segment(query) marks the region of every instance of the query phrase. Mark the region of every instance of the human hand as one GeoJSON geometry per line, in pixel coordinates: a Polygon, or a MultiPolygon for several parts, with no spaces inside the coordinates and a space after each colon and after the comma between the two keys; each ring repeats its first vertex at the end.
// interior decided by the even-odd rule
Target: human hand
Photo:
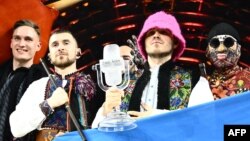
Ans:
{"type": "Polygon", "coordinates": [[[136,119],[146,117],[153,115],[153,112],[156,110],[154,109],[150,106],[146,104],[142,103],[141,106],[141,107],[145,110],[141,112],[135,111],[130,111],[126,112],[130,115],[131,115],[131,118],[136,119]]]}
{"type": "Polygon", "coordinates": [[[108,113],[112,112],[112,111],[115,107],[120,106],[121,102],[121,99],[124,95],[124,91],[114,87],[109,88],[106,92],[106,97],[105,101],[103,105],[104,110],[103,111],[103,115],[105,115],[105,117],[108,113]]]}
{"type": "Polygon", "coordinates": [[[50,107],[54,109],[55,108],[60,106],[68,102],[69,102],[68,94],[66,92],[63,88],[59,87],[53,92],[53,93],[51,97],[47,99],[47,101],[50,107]]]}

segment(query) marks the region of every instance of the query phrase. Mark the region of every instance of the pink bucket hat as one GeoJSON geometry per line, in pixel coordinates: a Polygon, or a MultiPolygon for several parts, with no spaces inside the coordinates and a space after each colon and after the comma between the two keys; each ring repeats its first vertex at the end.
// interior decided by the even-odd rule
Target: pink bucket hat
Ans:
{"type": "Polygon", "coordinates": [[[180,57],[183,53],[186,46],[186,42],[184,38],[181,33],[180,27],[175,17],[170,14],[165,13],[164,11],[159,11],[161,12],[157,12],[149,16],[144,23],[143,27],[138,37],[137,44],[138,42],[138,47],[140,52],[143,57],[143,58],[147,60],[147,55],[145,49],[145,42],[144,44],[145,39],[144,37],[146,32],[153,28],[167,29],[171,31],[174,36],[179,40],[179,45],[174,51],[172,56],[172,60],[174,60],[174,61],[180,57]]]}

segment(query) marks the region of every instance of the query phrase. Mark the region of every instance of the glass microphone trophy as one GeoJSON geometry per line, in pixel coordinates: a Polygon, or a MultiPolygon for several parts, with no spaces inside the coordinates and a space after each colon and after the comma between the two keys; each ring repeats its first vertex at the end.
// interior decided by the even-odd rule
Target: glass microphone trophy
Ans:
{"type": "MultiPolygon", "coordinates": [[[[111,87],[116,87],[121,90],[125,89],[128,85],[130,80],[129,75],[129,61],[127,60],[123,60],[123,59],[120,55],[120,50],[118,45],[114,44],[109,44],[104,47],[103,54],[103,59],[98,62],[100,63],[93,66],[93,70],[97,70],[97,82],[100,88],[104,91],[105,91],[111,87]],[[106,85],[105,85],[103,80],[103,76],[102,72],[104,75],[106,85]]],[[[115,108],[115,110],[109,114],[107,116],[104,120],[99,123],[98,130],[100,131],[109,132],[113,132],[129,130],[136,128],[137,126],[134,122],[134,121],[127,113],[123,112],[122,112],[118,109],[115,108]]]]}

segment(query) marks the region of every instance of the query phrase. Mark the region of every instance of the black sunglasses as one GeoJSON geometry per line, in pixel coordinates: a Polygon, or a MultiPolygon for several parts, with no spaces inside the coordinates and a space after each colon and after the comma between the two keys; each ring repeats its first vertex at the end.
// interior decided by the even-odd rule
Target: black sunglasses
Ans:
{"type": "Polygon", "coordinates": [[[237,42],[237,40],[230,36],[225,36],[221,37],[215,37],[210,40],[209,45],[214,48],[218,48],[221,43],[223,43],[224,46],[228,48],[232,47],[234,44],[234,42],[237,42]]]}

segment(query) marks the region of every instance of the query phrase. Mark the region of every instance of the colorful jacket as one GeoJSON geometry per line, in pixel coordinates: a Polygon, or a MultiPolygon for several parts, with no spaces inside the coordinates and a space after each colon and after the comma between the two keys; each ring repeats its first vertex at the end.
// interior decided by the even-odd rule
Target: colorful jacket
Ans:
{"type": "Polygon", "coordinates": [[[250,90],[250,69],[248,68],[243,69],[242,67],[237,66],[232,69],[230,69],[226,71],[221,71],[215,70],[208,78],[210,87],[213,94],[215,100],[235,95],[250,90]]]}
{"type": "MultiPolygon", "coordinates": [[[[158,98],[157,109],[166,109],[173,110],[187,107],[187,106],[191,92],[192,89],[198,81],[200,76],[196,71],[188,69],[185,69],[181,67],[176,65],[173,61],[169,61],[160,66],[159,74],[158,77],[159,81],[158,86],[158,98]]],[[[148,64],[147,64],[142,75],[137,81],[133,81],[126,90],[124,99],[123,100],[121,108],[124,111],[129,110],[133,110],[140,111],[140,107],[142,94],[145,87],[149,81],[150,79],[150,73],[148,64]]]]}

